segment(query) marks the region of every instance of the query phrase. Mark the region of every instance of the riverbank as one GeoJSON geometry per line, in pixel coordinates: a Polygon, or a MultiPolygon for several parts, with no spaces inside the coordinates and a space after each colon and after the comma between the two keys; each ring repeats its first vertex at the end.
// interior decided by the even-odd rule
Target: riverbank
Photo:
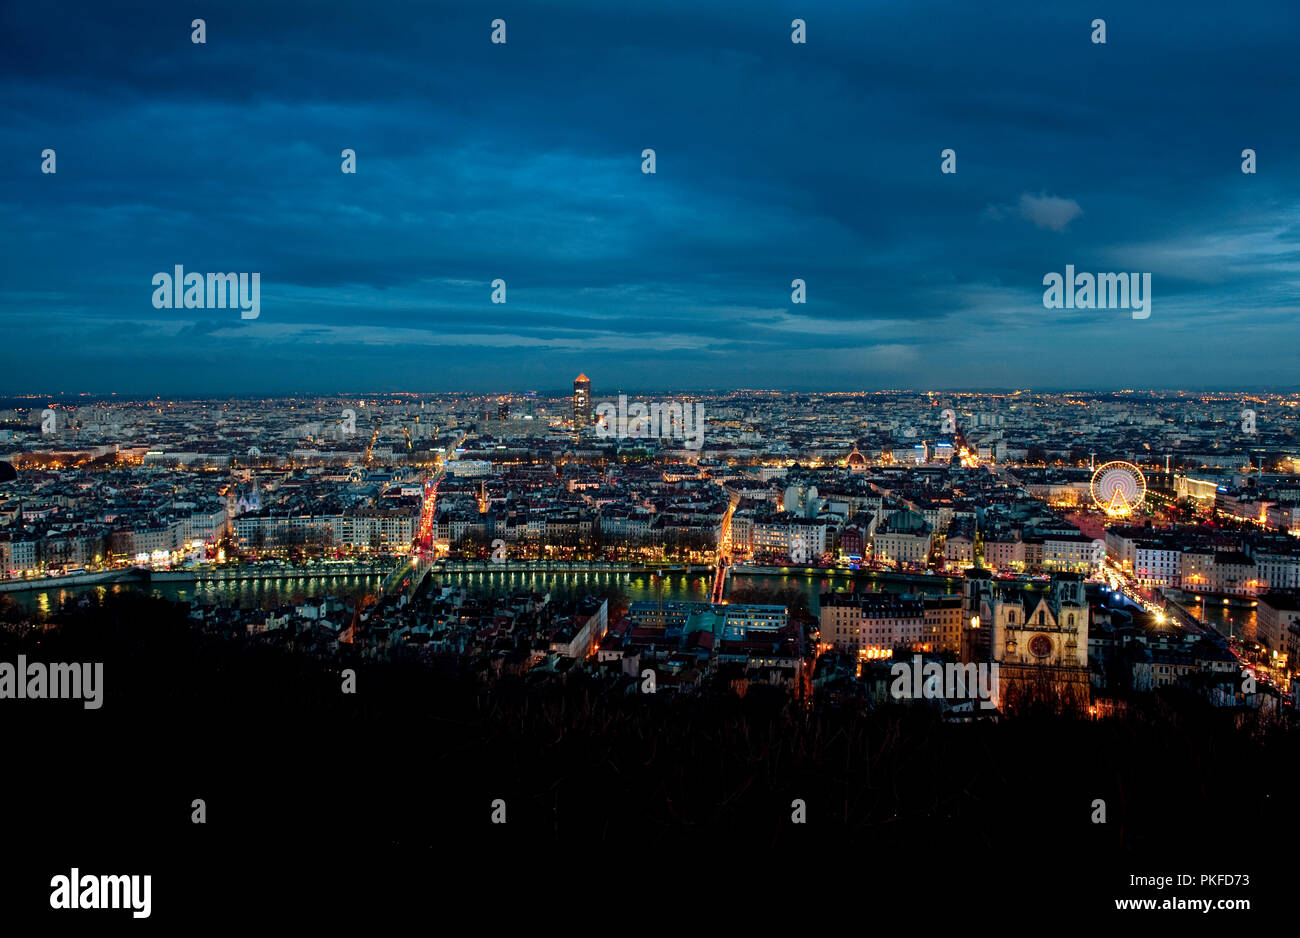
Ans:
{"type": "MultiPolygon", "coordinates": [[[[401,564],[402,557],[362,563],[337,563],[300,566],[216,566],[169,570],[134,567],[65,576],[0,581],[0,592],[43,591],[117,583],[156,583],[219,582],[248,580],[323,579],[378,575],[387,576],[401,564]]],[[[599,562],[540,560],[470,561],[444,560],[433,564],[429,575],[476,574],[563,574],[580,575],[613,573],[637,576],[711,576],[715,568],[708,564],[599,562]]],[[[734,565],[729,571],[732,576],[794,578],[836,581],[857,581],[904,582],[933,587],[942,584],[941,592],[950,592],[948,585],[961,582],[962,576],[795,566],[734,565]]]]}
{"type": "Polygon", "coordinates": [[[398,561],[389,562],[273,567],[246,566],[242,567],[201,567],[177,570],[157,570],[135,567],[64,576],[0,581],[0,593],[41,592],[79,587],[113,584],[186,583],[221,582],[251,580],[323,579],[386,576],[398,561]]]}
{"type": "Polygon", "coordinates": [[[676,575],[681,574],[711,574],[714,568],[710,565],[673,563],[655,564],[599,561],[519,560],[443,560],[434,562],[431,566],[429,575],[463,573],[612,573],[676,575]]]}
{"type": "Polygon", "coordinates": [[[0,580],[0,593],[9,593],[44,590],[125,582],[143,582],[143,578],[135,568],[113,570],[64,576],[23,579],[0,580]]]}
{"type": "Polygon", "coordinates": [[[854,570],[837,567],[832,568],[810,567],[784,567],[753,565],[736,565],[731,568],[732,575],[743,576],[804,577],[831,580],[876,580],[892,582],[906,582],[931,585],[944,584],[956,584],[965,580],[964,575],[919,574],[872,570],[854,570]]]}

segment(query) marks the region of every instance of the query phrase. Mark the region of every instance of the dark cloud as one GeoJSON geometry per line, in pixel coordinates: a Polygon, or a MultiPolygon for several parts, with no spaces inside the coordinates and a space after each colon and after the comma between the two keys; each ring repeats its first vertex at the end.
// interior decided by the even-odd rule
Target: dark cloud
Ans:
{"type": "Polygon", "coordinates": [[[481,4],[224,2],[191,12],[167,3],[55,3],[0,7],[10,53],[0,58],[1,175],[0,320],[48,356],[9,342],[0,353],[0,392],[48,389],[52,377],[79,390],[136,392],[561,387],[580,369],[607,386],[974,387],[1294,384],[1300,136],[1286,97],[1300,70],[1291,46],[1300,14],[1288,0],[1229,11],[1208,2],[1139,10],[1078,3],[919,3],[581,2],[514,3],[490,15],[481,4]],[[1044,310],[1041,278],[1066,266],[1153,273],[1153,316],[1136,322],[1123,311],[1044,310]],[[261,316],[242,322],[237,311],[153,309],[151,276],[178,263],[193,272],[261,272],[261,316]],[[508,18],[508,44],[487,41],[495,15],[508,18]],[[788,42],[794,15],[808,21],[808,45],[788,42]],[[58,175],[38,173],[43,148],[58,150],[58,175]],[[1107,17],[1107,45],[1088,41],[1093,17],[1107,17]],[[1238,171],[1243,148],[1258,150],[1258,175],[1238,171]],[[188,41],[193,16],[207,20],[207,45],[188,41]],[[958,174],[939,174],[943,148],[957,150],[958,174]],[[639,172],[642,148],[657,150],[658,174],[639,172]],[[344,147],[357,151],[357,175],[338,171],[344,147]],[[488,302],[496,277],[508,282],[508,304],[488,302]],[[808,304],[790,303],[792,279],[807,281],[808,304]]]}

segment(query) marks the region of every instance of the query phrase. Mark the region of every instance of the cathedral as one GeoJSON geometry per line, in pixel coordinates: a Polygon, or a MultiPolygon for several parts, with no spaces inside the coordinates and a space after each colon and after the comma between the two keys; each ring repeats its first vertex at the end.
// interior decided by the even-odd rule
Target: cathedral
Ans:
{"type": "Polygon", "coordinates": [[[251,481],[247,489],[240,487],[236,489],[231,489],[227,497],[227,511],[231,518],[247,513],[260,511],[262,507],[259,488],[255,476],[251,481]]]}
{"type": "Polygon", "coordinates": [[[979,634],[970,660],[986,660],[999,665],[999,706],[1005,712],[1040,706],[1055,712],[1086,712],[1091,700],[1088,661],[1089,607],[1081,574],[1057,573],[1048,589],[1029,589],[1025,583],[994,581],[987,570],[970,570],[966,582],[966,609],[973,632],[979,634]]]}

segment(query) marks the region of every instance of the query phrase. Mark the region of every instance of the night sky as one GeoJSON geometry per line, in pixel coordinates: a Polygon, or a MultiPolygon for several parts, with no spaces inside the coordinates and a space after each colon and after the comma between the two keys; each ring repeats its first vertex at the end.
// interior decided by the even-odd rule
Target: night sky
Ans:
{"type": "Polygon", "coordinates": [[[73,4],[43,0],[0,7],[0,247],[0,391],[201,394],[360,390],[560,390],[585,370],[597,394],[622,389],[1278,388],[1299,386],[1300,134],[1295,105],[1300,79],[1300,6],[1292,0],[1244,4],[1100,2],[706,2],[699,0],[432,3],[226,2],[73,4]],[[1071,264],[1083,272],[1150,271],[1154,294],[1150,319],[1134,320],[1126,310],[1044,309],[1042,278],[1071,264]],[[242,321],[237,310],[154,309],[152,276],[180,264],[188,271],[261,273],[261,316],[242,321]],[[956,150],[957,174],[940,173],[940,150],[956,150]],[[807,20],[807,44],[789,41],[794,17],[807,20]],[[357,174],[340,173],[342,149],[357,151],[357,174]],[[191,43],[192,18],[206,19],[207,44],[191,43]],[[495,17],[507,20],[507,44],[489,42],[495,17]],[[807,281],[807,304],[791,304],[792,279],[807,281]],[[1258,173],[1242,174],[1242,149],[1257,150],[1258,173]],[[507,281],[507,303],[490,303],[492,279],[507,281]],[[57,150],[57,174],[41,174],[43,149],[57,150]],[[657,174],[640,172],[645,147],[657,150],[657,174]],[[1090,41],[1095,17],[1106,19],[1107,44],[1090,41]]]}

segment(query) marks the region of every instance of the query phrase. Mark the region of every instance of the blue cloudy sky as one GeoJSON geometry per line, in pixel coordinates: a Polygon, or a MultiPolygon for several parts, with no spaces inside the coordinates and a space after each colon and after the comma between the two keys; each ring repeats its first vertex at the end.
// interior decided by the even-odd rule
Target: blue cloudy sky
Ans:
{"type": "Polygon", "coordinates": [[[0,392],[249,393],[293,391],[559,389],[584,370],[596,389],[1296,387],[1300,327],[1300,126],[1293,101],[1300,82],[1300,6],[1291,0],[1242,4],[1113,2],[762,2],[758,0],[492,0],[467,4],[324,1],[43,3],[0,6],[0,214],[0,392]],[[1045,310],[1042,277],[1071,263],[1081,271],[1150,271],[1155,295],[1149,320],[1122,310],[1045,310]],[[245,322],[235,310],[155,310],[151,277],[178,264],[197,272],[260,271],[261,316],[245,322]],[[940,150],[955,149],[958,173],[940,174],[940,150]],[[507,20],[507,44],[489,42],[493,17],[507,20]],[[206,18],[207,44],[190,42],[192,17],[206,18]],[[807,44],[790,43],[792,18],[807,20],[807,44]],[[57,150],[57,174],[40,174],[42,149],[57,150]],[[357,174],[340,173],[342,148],[357,151],[357,174]],[[491,280],[506,280],[508,303],[491,304],[491,280]],[[791,304],[791,280],[806,280],[808,303],[791,304]],[[643,148],[657,150],[657,174],[641,174],[643,148]],[[1107,44],[1090,42],[1093,18],[1107,20],[1107,44]],[[1258,173],[1242,174],[1240,152],[1257,150],[1258,173]]]}

